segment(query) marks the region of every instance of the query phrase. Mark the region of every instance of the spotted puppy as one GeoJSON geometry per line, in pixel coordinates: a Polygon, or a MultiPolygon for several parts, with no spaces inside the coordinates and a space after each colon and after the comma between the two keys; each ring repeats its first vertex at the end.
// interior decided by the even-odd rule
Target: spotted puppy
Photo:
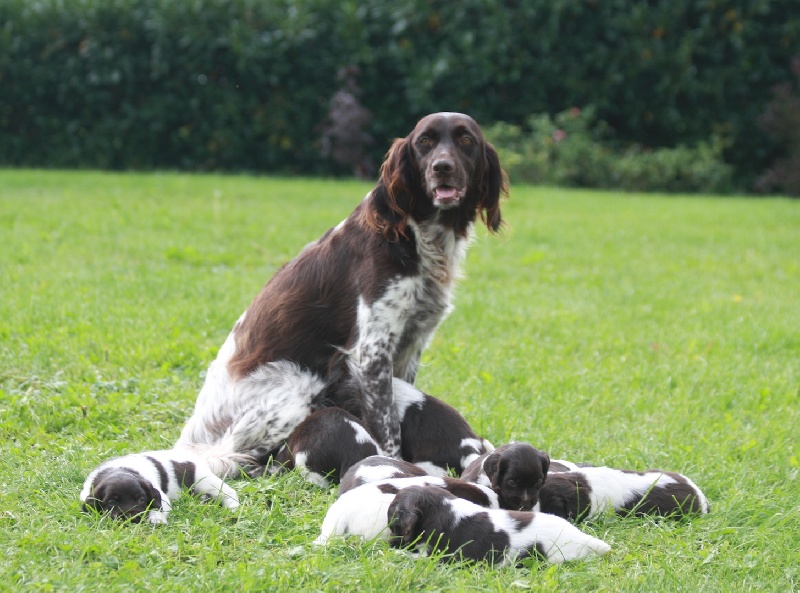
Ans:
{"type": "Polygon", "coordinates": [[[346,492],[364,484],[393,479],[425,476],[429,475],[422,468],[409,462],[395,459],[380,455],[373,455],[362,460],[352,466],[342,477],[339,487],[339,497],[346,492]]]}
{"type": "Polygon", "coordinates": [[[480,438],[456,409],[443,401],[422,392],[406,382],[395,380],[393,385],[395,401],[401,420],[401,455],[403,460],[413,463],[424,469],[429,475],[444,476],[452,469],[459,476],[478,457],[495,449],[488,440],[480,438]]]}
{"type": "Polygon", "coordinates": [[[501,509],[531,511],[539,500],[539,492],[545,482],[550,464],[549,456],[526,443],[509,443],[477,458],[462,474],[461,479],[489,487],[498,495],[501,509]]]}
{"type": "Polygon", "coordinates": [[[333,483],[338,483],[352,465],[369,456],[382,455],[380,447],[355,416],[342,409],[330,407],[314,412],[299,424],[276,455],[275,463],[269,471],[275,473],[296,468],[303,474],[306,480],[322,487],[326,487],[333,483]]]}
{"type": "Polygon", "coordinates": [[[366,540],[379,539],[389,541],[388,517],[387,511],[396,494],[402,490],[414,486],[430,486],[450,493],[485,508],[498,508],[497,495],[490,489],[476,484],[472,484],[453,478],[429,476],[416,476],[367,483],[340,494],[339,498],[329,508],[323,521],[320,536],[313,542],[318,545],[326,544],[332,536],[342,535],[360,536],[366,540]]]}
{"type": "Polygon", "coordinates": [[[537,555],[553,563],[559,563],[607,553],[611,549],[607,543],[582,532],[564,519],[543,513],[488,509],[457,497],[440,488],[417,486],[404,489],[396,494],[388,509],[390,521],[390,542],[394,547],[413,548],[425,555],[438,551],[445,554],[442,559],[459,559],[490,562],[495,564],[514,563],[527,557],[537,555]]]}
{"type": "Polygon", "coordinates": [[[593,518],[612,509],[619,514],[679,516],[690,514],[704,515],[709,512],[708,501],[700,489],[688,478],[678,473],[655,470],[640,472],[602,467],[583,467],[571,472],[551,473],[540,492],[539,508],[542,512],[549,513],[571,520],[578,521],[593,518]]]}
{"type": "MultiPolygon", "coordinates": [[[[423,469],[409,475],[445,476],[451,468],[459,474],[475,459],[482,454],[493,450],[491,443],[478,437],[455,408],[420,391],[404,381],[394,380],[395,403],[401,419],[401,451],[402,459],[423,469]]],[[[302,471],[308,481],[324,487],[339,480],[353,464],[369,456],[383,454],[377,442],[355,416],[340,408],[325,408],[313,413],[296,427],[276,456],[276,464],[269,471],[275,473],[296,467],[302,471]]]]}
{"type": "Polygon", "coordinates": [[[240,505],[235,491],[212,473],[207,463],[199,457],[187,452],[172,450],[162,450],[124,456],[106,461],[90,473],[79,496],[85,511],[93,510],[107,514],[116,519],[127,519],[137,523],[144,519],[153,524],[165,524],[171,508],[170,501],[177,499],[182,489],[187,488],[205,498],[215,499],[224,507],[232,509],[240,505]]]}

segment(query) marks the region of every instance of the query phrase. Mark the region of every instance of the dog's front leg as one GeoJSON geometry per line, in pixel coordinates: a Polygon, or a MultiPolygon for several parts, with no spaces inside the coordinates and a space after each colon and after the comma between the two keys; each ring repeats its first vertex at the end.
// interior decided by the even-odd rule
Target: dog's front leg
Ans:
{"type": "Polygon", "coordinates": [[[373,346],[369,346],[361,349],[361,363],[357,369],[353,369],[358,375],[357,383],[361,392],[364,414],[364,420],[370,432],[376,439],[382,450],[388,455],[399,459],[401,447],[399,414],[394,402],[392,369],[391,360],[385,349],[373,346]]]}

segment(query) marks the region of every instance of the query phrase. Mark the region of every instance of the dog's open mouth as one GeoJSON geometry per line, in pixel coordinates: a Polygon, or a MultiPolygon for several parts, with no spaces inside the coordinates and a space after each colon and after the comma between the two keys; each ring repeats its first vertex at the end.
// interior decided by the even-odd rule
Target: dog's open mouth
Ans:
{"type": "Polygon", "coordinates": [[[461,197],[462,192],[453,186],[445,185],[441,185],[434,188],[434,202],[440,206],[445,206],[457,205],[461,197]]]}

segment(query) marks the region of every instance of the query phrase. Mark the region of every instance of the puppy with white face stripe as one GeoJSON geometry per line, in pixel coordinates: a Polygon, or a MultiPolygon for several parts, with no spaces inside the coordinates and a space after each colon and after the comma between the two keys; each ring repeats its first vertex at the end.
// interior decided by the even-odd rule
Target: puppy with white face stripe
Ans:
{"type": "Polygon", "coordinates": [[[233,489],[212,473],[207,463],[201,458],[185,451],[161,450],[123,456],[106,461],[91,472],[85,481],[80,496],[85,511],[95,511],[117,519],[125,519],[137,523],[144,519],[151,524],[166,524],[172,501],[177,499],[184,488],[206,499],[214,499],[226,508],[232,509],[239,506],[238,496],[233,489]]]}
{"type": "Polygon", "coordinates": [[[493,451],[476,458],[462,474],[462,479],[492,488],[499,496],[501,508],[512,510],[531,511],[539,500],[539,493],[545,482],[550,465],[550,459],[548,455],[529,444],[512,442],[499,447],[493,451]]]}

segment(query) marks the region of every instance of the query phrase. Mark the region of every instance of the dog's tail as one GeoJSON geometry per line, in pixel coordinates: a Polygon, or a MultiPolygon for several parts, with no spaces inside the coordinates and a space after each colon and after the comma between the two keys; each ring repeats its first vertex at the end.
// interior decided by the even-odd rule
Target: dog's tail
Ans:
{"type": "Polygon", "coordinates": [[[232,438],[226,438],[213,444],[177,442],[175,449],[188,451],[200,457],[206,462],[213,473],[222,479],[229,478],[238,478],[249,475],[261,465],[260,461],[251,455],[236,451],[232,438]]]}

